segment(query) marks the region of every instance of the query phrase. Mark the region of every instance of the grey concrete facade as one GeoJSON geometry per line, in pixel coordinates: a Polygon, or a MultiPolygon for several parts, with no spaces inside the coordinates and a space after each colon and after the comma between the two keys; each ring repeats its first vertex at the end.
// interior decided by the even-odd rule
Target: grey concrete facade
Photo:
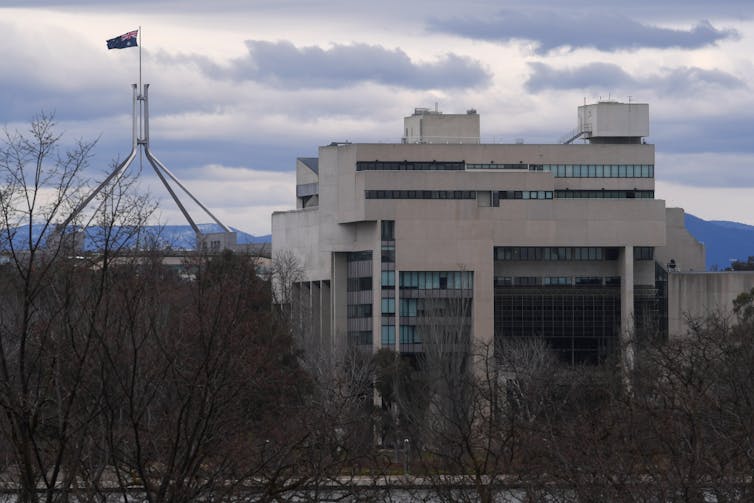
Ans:
{"type": "MultiPolygon", "coordinates": [[[[435,290],[451,289],[450,283],[473,276],[472,338],[485,344],[509,333],[521,335],[541,333],[538,323],[556,341],[560,330],[603,330],[599,338],[615,337],[617,343],[634,330],[634,306],[654,306],[649,310],[684,309],[674,299],[669,303],[659,294],[676,295],[678,272],[704,270],[704,248],[684,229],[682,209],[666,209],[664,201],[654,199],[654,146],[632,136],[649,130],[647,105],[634,104],[622,125],[620,111],[611,105],[601,127],[610,134],[584,144],[483,144],[449,140],[445,143],[413,142],[410,125],[427,115],[407,117],[405,144],[335,144],[321,147],[315,164],[311,158],[297,161],[298,209],[272,214],[272,254],[285,250],[295,254],[319,296],[318,325],[332,331],[332,345],[345,344],[357,330],[362,344],[368,331],[372,351],[387,345],[401,351],[406,336],[413,291],[406,273],[419,272],[420,281],[432,271],[435,290]],[[537,299],[538,292],[554,305],[576,306],[581,321],[566,320],[561,306],[555,315],[562,321],[510,320],[514,313],[506,302],[537,299]],[[348,264],[358,262],[372,270],[370,290],[363,271],[354,276],[348,264]],[[670,288],[662,286],[671,258],[677,266],[670,288]],[[607,309],[618,313],[614,327],[599,319],[607,309]],[[614,307],[603,299],[620,298],[614,307]],[[394,234],[386,239],[385,222],[394,234]],[[582,292],[591,292],[587,305],[582,292]],[[611,144],[610,136],[621,139],[611,144]]],[[[433,131],[478,133],[479,116],[474,111],[475,124],[464,115],[428,115],[437,121],[447,121],[433,131]]],[[[571,345],[576,349],[579,336],[571,334],[571,345]]],[[[675,311],[666,316],[676,321],[675,311]]],[[[679,329],[672,320],[670,330],[679,329]]],[[[599,106],[589,113],[600,114],[599,106]]]]}
{"type": "Polygon", "coordinates": [[[692,272],[670,273],[668,277],[668,296],[669,300],[668,319],[669,331],[672,336],[681,337],[689,333],[690,325],[703,319],[710,314],[719,315],[732,319],[733,301],[737,296],[754,288],[754,272],[746,271],[738,272],[692,272]]]}

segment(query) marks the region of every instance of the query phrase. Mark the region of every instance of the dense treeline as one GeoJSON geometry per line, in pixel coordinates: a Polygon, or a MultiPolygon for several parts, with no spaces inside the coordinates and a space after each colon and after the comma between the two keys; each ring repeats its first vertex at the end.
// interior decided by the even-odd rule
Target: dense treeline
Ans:
{"type": "Polygon", "coordinates": [[[636,366],[627,376],[618,358],[599,367],[563,367],[539,341],[472,345],[469,339],[468,300],[438,304],[430,319],[420,320],[424,352],[411,358],[385,349],[369,356],[312,336],[313,314],[297,298],[295,283],[302,278],[294,257],[278,256],[272,271],[278,287],[259,275],[256,258],[232,253],[187,258],[179,270],[166,266],[142,227],[154,209],[146,198],[130,195],[132,181],[125,176],[97,202],[98,254],[75,253],[76,232],[54,227],[81,198],[84,187],[78,180],[94,145],[83,143],[61,153],[51,117],[36,118],[28,134],[6,133],[0,163],[4,175],[0,201],[0,490],[16,493],[17,501],[315,501],[323,499],[368,500],[397,498],[438,501],[491,501],[511,496],[523,501],[754,501],[754,291],[739,296],[734,320],[715,315],[693,322],[688,336],[667,341],[638,337],[636,366]],[[39,235],[30,230],[40,222],[48,226],[39,235]],[[121,247],[139,243],[138,255],[121,247]],[[26,227],[22,245],[15,233],[26,227]]]}

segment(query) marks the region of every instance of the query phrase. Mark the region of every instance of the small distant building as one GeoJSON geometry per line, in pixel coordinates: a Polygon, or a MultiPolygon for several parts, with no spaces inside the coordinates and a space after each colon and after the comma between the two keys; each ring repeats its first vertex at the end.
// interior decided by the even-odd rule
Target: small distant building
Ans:
{"type": "Polygon", "coordinates": [[[404,118],[404,132],[403,143],[469,143],[476,144],[480,143],[480,116],[474,109],[470,109],[464,114],[444,114],[436,109],[432,110],[425,108],[416,108],[411,116],[404,118]]]}
{"type": "Polygon", "coordinates": [[[199,251],[209,253],[219,253],[226,249],[233,250],[237,247],[237,232],[226,232],[204,232],[196,234],[197,242],[196,249],[199,251]]]}

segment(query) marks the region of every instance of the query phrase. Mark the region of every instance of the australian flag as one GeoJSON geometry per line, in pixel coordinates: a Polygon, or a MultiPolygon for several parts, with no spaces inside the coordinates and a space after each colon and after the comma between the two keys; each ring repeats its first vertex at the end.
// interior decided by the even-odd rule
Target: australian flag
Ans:
{"type": "Polygon", "coordinates": [[[134,30],[120,36],[107,40],[107,45],[108,49],[120,49],[137,46],[137,40],[138,30],[134,30]]]}

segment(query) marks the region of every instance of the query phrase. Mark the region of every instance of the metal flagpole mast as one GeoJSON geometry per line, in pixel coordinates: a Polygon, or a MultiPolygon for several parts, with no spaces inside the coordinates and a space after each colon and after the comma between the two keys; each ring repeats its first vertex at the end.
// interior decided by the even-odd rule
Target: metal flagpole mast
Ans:
{"type": "MultiPolygon", "coordinates": [[[[108,184],[117,182],[136,157],[137,149],[139,153],[140,173],[142,165],[142,154],[145,154],[149,162],[186,219],[197,235],[197,249],[199,245],[199,241],[203,234],[201,230],[188,213],[175,191],[171,186],[166,176],[171,180],[203,210],[230,238],[223,239],[226,245],[236,245],[236,237],[232,229],[225,225],[184,186],[171,171],[152,154],[149,144],[148,85],[144,86],[142,82],[142,42],[141,25],[137,31],[137,44],[139,48],[139,77],[138,84],[132,84],[133,93],[132,126],[132,146],[131,151],[125,160],[116,167],[72,212],[59,228],[65,228],[108,184]]],[[[132,47],[132,38],[128,37],[132,32],[108,41],[108,49],[121,49],[125,47],[132,47]]]]}
{"type": "Polygon", "coordinates": [[[137,93],[142,94],[143,91],[142,86],[142,27],[139,25],[137,34],[138,38],[139,56],[139,89],[137,93]]]}
{"type": "MultiPolygon", "coordinates": [[[[138,86],[139,114],[139,138],[140,140],[144,138],[144,104],[142,78],[142,28],[139,24],[137,32],[137,37],[139,53],[139,82],[138,86]]],[[[143,163],[143,148],[139,148],[139,170],[141,171],[143,163]]]]}

